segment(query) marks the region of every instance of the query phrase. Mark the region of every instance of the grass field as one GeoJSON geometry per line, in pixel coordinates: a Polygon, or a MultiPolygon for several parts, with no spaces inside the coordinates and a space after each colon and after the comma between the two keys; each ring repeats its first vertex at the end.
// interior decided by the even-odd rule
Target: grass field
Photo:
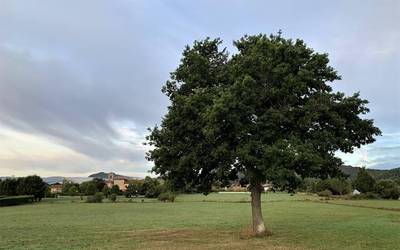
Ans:
{"type": "Polygon", "coordinates": [[[263,195],[263,206],[264,218],[269,229],[273,232],[272,236],[265,238],[249,238],[250,214],[249,194],[212,194],[208,196],[198,195],[180,195],[175,203],[161,203],[151,199],[132,199],[122,199],[117,203],[88,204],[81,201],[79,197],[48,200],[31,205],[0,208],[0,248],[5,249],[180,249],[400,249],[400,201],[362,200],[358,201],[335,200],[321,201],[316,197],[298,194],[293,196],[278,193],[263,195]]]}

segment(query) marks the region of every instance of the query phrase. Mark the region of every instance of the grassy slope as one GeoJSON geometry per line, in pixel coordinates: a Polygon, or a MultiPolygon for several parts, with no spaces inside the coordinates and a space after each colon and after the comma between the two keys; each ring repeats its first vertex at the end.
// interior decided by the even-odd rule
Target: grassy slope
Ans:
{"type": "MultiPolygon", "coordinates": [[[[39,204],[0,208],[0,248],[11,249],[41,248],[45,249],[79,249],[83,248],[96,249],[116,248],[129,249],[174,249],[179,248],[206,249],[283,249],[396,249],[400,244],[400,212],[369,208],[352,207],[319,202],[314,198],[303,195],[269,194],[264,197],[263,208],[265,221],[274,234],[266,239],[253,239],[246,237],[246,229],[250,223],[250,205],[244,202],[248,200],[248,194],[213,194],[207,197],[200,195],[187,195],[179,197],[176,203],[154,203],[147,200],[143,203],[113,203],[93,204],[65,201],[51,203],[43,202],[39,204]]],[[[332,201],[338,203],[343,202],[348,205],[359,204],[375,207],[387,206],[400,209],[400,201],[387,202],[383,201],[332,201]]]]}

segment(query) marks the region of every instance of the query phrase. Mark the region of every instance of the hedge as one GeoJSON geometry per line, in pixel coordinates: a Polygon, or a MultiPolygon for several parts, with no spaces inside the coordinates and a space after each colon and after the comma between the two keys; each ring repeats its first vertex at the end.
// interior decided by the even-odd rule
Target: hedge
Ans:
{"type": "Polygon", "coordinates": [[[32,195],[25,195],[23,196],[12,196],[0,198],[0,207],[3,206],[21,205],[22,204],[32,203],[34,200],[34,196],[32,195]]]}

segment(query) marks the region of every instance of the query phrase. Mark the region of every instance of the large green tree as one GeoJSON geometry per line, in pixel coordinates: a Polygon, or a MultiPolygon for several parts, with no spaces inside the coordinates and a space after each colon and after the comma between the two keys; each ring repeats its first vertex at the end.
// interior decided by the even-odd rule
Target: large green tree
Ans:
{"type": "Polygon", "coordinates": [[[253,227],[254,235],[264,235],[266,231],[261,212],[261,197],[262,184],[268,181],[287,190],[293,190],[300,183],[299,178],[312,177],[320,177],[325,178],[340,175],[339,167],[342,163],[335,155],[335,151],[352,152],[354,148],[374,141],[374,136],[380,134],[380,130],[373,125],[373,121],[361,117],[368,112],[367,101],[360,98],[358,93],[348,96],[335,91],[327,84],[341,78],[330,65],[327,54],[316,53],[301,40],[286,39],[279,35],[267,35],[245,36],[233,43],[239,52],[229,57],[226,49],[220,49],[221,39],[196,41],[193,46],[184,48],[181,63],[163,88],[163,92],[169,97],[171,104],[160,126],[153,128],[147,140],[154,148],[147,153],[148,160],[154,161],[154,172],[169,180],[174,188],[182,188],[194,186],[206,193],[210,191],[213,183],[241,179],[250,184],[253,227]]]}

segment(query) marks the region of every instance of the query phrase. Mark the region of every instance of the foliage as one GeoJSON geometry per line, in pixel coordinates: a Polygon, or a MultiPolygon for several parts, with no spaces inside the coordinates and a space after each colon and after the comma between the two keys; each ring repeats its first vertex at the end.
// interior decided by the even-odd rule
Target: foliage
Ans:
{"type": "Polygon", "coordinates": [[[3,206],[21,205],[22,204],[32,203],[36,198],[32,195],[22,195],[18,196],[14,196],[0,197],[0,207],[3,206]]]}
{"type": "Polygon", "coordinates": [[[358,93],[348,97],[341,93],[335,93],[327,83],[340,79],[335,70],[328,65],[328,55],[314,52],[301,40],[284,39],[278,34],[269,36],[261,35],[244,37],[233,43],[239,52],[230,58],[225,49],[220,50],[221,39],[196,41],[192,47],[186,46],[181,63],[163,88],[163,92],[169,97],[171,103],[160,127],[156,126],[147,137],[149,144],[155,147],[148,152],[147,159],[154,161],[154,172],[171,181],[174,189],[194,186],[206,193],[210,191],[213,183],[218,180],[222,182],[243,178],[254,186],[269,180],[285,189],[292,190],[299,184],[300,177],[332,177],[340,174],[338,167],[343,163],[333,155],[338,150],[345,152],[352,152],[354,148],[374,141],[374,136],[381,133],[373,124],[373,120],[359,118],[368,112],[367,101],[360,98],[358,93]]]}
{"type": "Polygon", "coordinates": [[[329,190],[333,195],[343,195],[347,194],[351,192],[351,187],[350,183],[346,180],[342,178],[332,178],[321,180],[323,179],[313,178],[305,178],[302,182],[301,189],[299,190],[306,191],[312,193],[317,193],[325,190],[329,190]]]}
{"type": "Polygon", "coordinates": [[[326,189],[327,190],[320,191],[316,194],[318,194],[318,196],[325,197],[330,197],[332,196],[332,192],[330,190],[326,189]]]}
{"type": "Polygon", "coordinates": [[[329,190],[330,188],[329,182],[326,180],[319,179],[319,180],[316,184],[316,192],[324,191],[325,190],[329,190]]]}
{"type": "MultiPolygon", "coordinates": [[[[101,179],[97,178],[94,178],[93,180],[82,182],[79,187],[82,193],[83,193],[86,195],[93,195],[97,192],[101,191],[105,191],[107,190],[103,188],[106,187],[105,181],[101,179]]],[[[105,195],[109,195],[107,194],[105,193],[105,195]]]]}
{"type": "Polygon", "coordinates": [[[46,185],[46,187],[44,197],[47,198],[54,198],[58,195],[57,194],[53,193],[51,193],[51,189],[49,185],[46,185]]]}
{"type": "Polygon", "coordinates": [[[365,199],[378,199],[380,198],[378,194],[373,192],[365,192],[367,193],[363,193],[357,194],[352,196],[352,199],[358,200],[365,199]]]}
{"type": "Polygon", "coordinates": [[[101,192],[97,192],[93,195],[87,196],[87,198],[86,202],[89,203],[101,203],[103,201],[104,197],[103,193],[101,192]]]}
{"type": "MultiPolygon", "coordinates": [[[[98,190],[96,184],[93,180],[90,181],[82,182],[79,186],[81,192],[86,195],[94,195],[98,190]]],[[[103,189],[103,186],[102,187],[103,189]]]]}
{"type": "Polygon", "coordinates": [[[329,188],[333,195],[343,195],[347,194],[351,192],[351,186],[349,182],[344,179],[334,178],[333,178],[325,180],[328,182],[329,188]]]}
{"type": "Polygon", "coordinates": [[[36,201],[41,200],[45,196],[47,185],[42,179],[42,178],[36,175],[31,176],[16,178],[8,178],[1,182],[0,183],[0,194],[9,196],[20,195],[33,195],[36,201]]]}
{"type": "Polygon", "coordinates": [[[375,182],[376,182],[373,177],[369,174],[365,168],[361,168],[357,175],[357,176],[353,183],[354,188],[361,192],[361,193],[372,192],[374,191],[375,187],[375,182]]]}
{"type": "Polygon", "coordinates": [[[68,195],[68,193],[71,187],[74,186],[79,190],[80,190],[79,184],[73,182],[66,179],[64,179],[62,185],[62,194],[67,195],[68,195]]]}
{"type": "Polygon", "coordinates": [[[71,185],[67,193],[69,196],[75,196],[79,194],[79,188],[78,190],[77,186],[73,185],[71,185]]]}
{"type": "Polygon", "coordinates": [[[102,192],[106,198],[107,196],[108,198],[108,194],[109,196],[111,192],[108,186],[107,185],[103,185],[105,186],[102,188],[102,192]]]}
{"type": "Polygon", "coordinates": [[[13,196],[17,195],[17,189],[19,181],[19,179],[13,178],[7,178],[1,182],[0,183],[0,195],[13,196]]]}
{"type": "Polygon", "coordinates": [[[120,189],[118,185],[113,185],[110,191],[111,194],[119,195],[121,193],[120,189]]]}
{"type": "Polygon", "coordinates": [[[104,180],[99,178],[95,178],[91,181],[95,184],[96,188],[96,190],[99,191],[103,190],[104,186],[106,186],[106,184],[104,180]]]}
{"type": "Polygon", "coordinates": [[[167,202],[165,201],[173,202],[175,201],[176,195],[173,193],[169,191],[165,192],[164,192],[159,195],[158,198],[160,201],[167,202]]]}
{"type": "Polygon", "coordinates": [[[113,194],[109,195],[108,199],[112,202],[116,202],[117,199],[117,195],[116,194],[113,194]]]}
{"type": "Polygon", "coordinates": [[[140,182],[131,182],[128,186],[124,194],[127,197],[138,196],[140,192],[142,187],[142,183],[140,182]]]}
{"type": "Polygon", "coordinates": [[[146,198],[157,198],[162,191],[163,191],[161,186],[160,185],[159,181],[148,176],[146,176],[143,182],[142,186],[141,193],[145,195],[146,198]]]}
{"type": "Polygon", "coordinates": [[[321,179],[315,178],[304,178],[300,187],[299,188],[300,191],[302,191],[310,193],[316,193],[317,191],[317,186],[320,180],[321,179]]]}
{"type": "Polygon", "coordinates": [[[384,199],[395,199],[395,200],[399,199],[400,195],[400,189],[398,185],[394,181],[388,180],[382,180],[378,182],[375,187],[375,191],[379,194],[380,197],[384,199]]]}

